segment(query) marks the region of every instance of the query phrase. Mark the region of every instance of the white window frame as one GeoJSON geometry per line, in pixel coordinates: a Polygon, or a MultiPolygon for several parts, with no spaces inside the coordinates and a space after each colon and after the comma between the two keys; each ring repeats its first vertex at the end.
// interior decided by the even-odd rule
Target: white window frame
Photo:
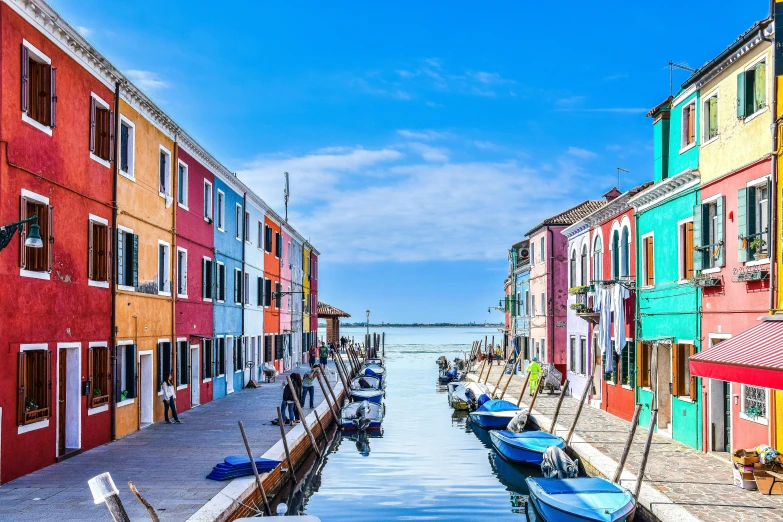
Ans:
{"type": "MultiPolygon", "coordinates": [[[[214,280],[217,276],[213,266],[213,272],[214,276],[212,281],[213,289],[212,298],[207,298],[202,295],[201,297],[203,302],[211,302],[216,299],[216,281],[214,280]]],[[[207,256],[202,256],[202,286],[203,284],[203,279],[205,275],[203,271],[203,267],[205,266],[205,261],[210,261],[214,266],[215,260],[207,256]]],[[[203,295],[203,289],[202,292],[203,295]]]]}
{"type": "Polygon", "coordinates": [[[257,247],[258,249],[263,251],[264,247],[264,230],[263,221],[259,220],[258,222],[257,220],[258,228],[258,243],[257,247]]]}
{"type": "MultiPolygon", "coordinates": [[[[111,113],[111,108],[109,104],[99,96],[93,92],[91,92],[91,97],[95,102],[96,109],[101,108],[107,110],[111,113]]],[[[110,168],[110,162],[101,158],[93,153],[93,151],[89,151],[89,157],[101,165],[107,168],[110,168]]],[[[95,132],[96,138],[98,129],[96,127],[95,132]]],[[[113,146],[110,141],[110,147],[113,146]]],[[[91,146],[94,144],[88,144],[91,146]]]]}
{"type": "Polygon", "coordinates": [[[603,236],[600,228],[598,228],[592,237],[592,241],[590,247],[590,263],[593,270],[593,281],[602,280],[603,275],[603,271],[604,253],[605,255],[603,236]],[[599,250],[596,250],[596,242],[600,242],[599,250]],[[600,257],[597,261],[595,258],[596,253],[599,253],[600,257]],[[598,273],[596,273],[596,269],[598,269],[598,273]]]}
{"type": "MultiPolygon", "coordinates": [[[[161,192],[159,187],[159,196],[165,199],[168,197],[173,197],[172,192],[173,183],[172,180],[172,152],[161,144],[159,146],[159,153],[161,152],[165,153],[167,157],[166,166],[166,179],[164,185],[164,192],[161,192]]],[[[158,156],[158,170],[156,178],[159,178],[160,158],[158,156]]]]}
{"type": "MultiPolygon", "coordinates": [[[[167,253],[166,257],[168,262],[168,266],[166,272],[167,277],[167,281],[171,288],[171,244],[163,240],[159,239],[157,242],[158,247],[156,252],[157,262],[157,266],[158,270],[156,275],[160,275],[160,246],[162,245],[166,247],[166,251],[167,253]]],[[[158,295],[165,296],[170,296],[172,295],[171,291],[167,292],[160,290],[160,281],[158,281],[159,286],[158,295]]]]}
{"type": "Polygon", "coordinates": [[[720,105],[719,88],[716,88],[709,93],[706,97],[702,98],[701,114],[702,136],[702,142],[700,146],[702,148],[720,138],[720,105]],[[709,130],[709,116],[707,108],[709,104],[709,100],[714,97],[718,98],[717,99],[716,107],[717,111],[716,119],[718,123],[718,127],[716,135],[711,138],[708,136],[709,130]]]}
{"type": "MultiPolygon", "coordinates": [[[[719,193],[704,199],[701,201],[701,205],[711,204],[723,197],[722,193],[719,193]]],[[[723,267],[717,266],[712,268],[702,269],[700,273],[705,274],[719,273],[723,267]]],[[[702,238],[703,242],[704,240],[703,236],[702,238]]],[[[724,227],[725,229],[725,222],[724,227]]]]}
{"type": "MultiPolygon", "coordinates": [[[[118,340],[116,344],[118,349],[117,354],[117,367],[116,371],[121,375],[120,381],[121,385],[123,382],[125,371],[124,365],[126,360],[124,351],[126,346],[134,346],[134,340],[118,340]],[[121,346],[123,350],[120,350],[121,346]]],[[[136,398],[131,398],[116,403],[117,408],[135,403],[136,398]]],[[[116,381],[111,384],[115,385],[116,381]]],[[[127,381],[123,384],[127,384],[127,381]]],[[[121,394],[122,389],[120,391],[121,394]]]]}
{"type": "MultiPolygon", "coordinates": [[[[244,274],[240,268],[233,268],[234,278],[234,287],[237,283],[237,273],[244,274]]],[[[242,306],[244,302],[244,298],[241,294],[238,303],[235,299],[233,302],[237,305],[242,306]]],[[[242,284],[240,291],[244,291],[244,276],[239,279],[242,284]]],[[[234,292],[236,293],[237,289],[235,288],[234,292]]]]}
{"type": "Polygon", "coordinates": [[[737,383],[740,386],[739,403],[738,413],[740,418],[747,421],[767,426],[769,425],[770,409],[770,399],[769,401],[770,390],[767,388],[759,386],[753,386],[765,390],[765,403],[766,417],[759,417],[754,419],[746,415],[743,410],[745,403],[745,384],[737,383]]]}
{"type": "Polygon", "coordinates": [[[177,202],[178,206],[183,209],[189,211],[189,169],[187,163],[179,159],[178,158],[177,167],[177,185],[178,183],[177,202]],[[180,184],[179,175],[180,167],[184,167],[184,185],[183,196],[184,200],[181,204],[179,201],[179,192],[180,184]]]}
{"type": "Polygon", "coordinates": [[[188,251],[184,248],[177,246],[177,264],[176,268],[177,274],[177,297],[187,299],[188,297],[188,251]],[[179,260],[179,254],[184,252],[184,277],[185,275],[184,287],[185,293],[183,294],[179,292],[180,286],[180,277],[183,275],[180,273],[179,260]]]}
{"type": "MultiPolygon", "coordinates": [[[[216,266],[215,271],[215,294],[214,298],[215,302],[219,303],[223,303],[226,301],[219,299],[218,280],[220,271],[217,269],[217,265],[222,265],[224,268],[223,272],[225,277],[225,264],[222,262],[220,262],[215,259],[214,262],[216,266]]],[[[226,281],[222,281],[224,291],[225,291],[226,281]]]]}
{"type": "MultiPolygon", "coordinates": [[[[109,288],[109,282],[111,279],[111,275],[110,273],[107,281],[96,281],[88,278],[88,286],[103,288],[109,288]]],[[[90,223],[95,223],[103,225],[109,227],[109,220],[92,214],[88,214],[88,220],[90,223]]],[[[109,234],[107,247],[109,247],[109,251],[112,251],[111,244],[112,241],[111,234],[109,234]]],[[[88,249],[90,246],[88,244],[88,249]]]]}
{"type": "Polygon", "coordinates": [[[769,62],[767,59],[767,53],[764,53],[749,64],[742,71],[746,73],[760,63],[765,62],[767,69],[766,75],[765,94],[766,104],[763,108],[756,111],[750,115],[746,116],[743,120],[744,124],[751,121],[768,110],[770,106],[770,97],[769,88],[770,78],[775,78],[771,74],[772,72],[769,66],[769,62]]]}
{"type": "MultiPolygon", "coordinates": [[[[756,189],[762,185],[766,184],[771,178],[771,175],[767,175],[757,178],[746,183],[746,189],[756,189]]],[[[770,264],[770,257],[768,256],[767,258],[758,260],[750,260],[745,262],[743,266],[758,266],[763,265],[770,264]]],[[[773,201],[773,195],[768,193],[768,205],[773,201]]],[[[774,245],[769,245],[768,248],[774,248],[774,245]]],[[[776,211],[773,207],[772,212],[776,211]]],[[[758,200],[756,203],[758,204],[758,200]]]]}
{"type": "Polygon", "coordinates": [[[221,232],[225,232],[225,194],[222,190],[218,189],[217,192],[217,207],[216,212],[217,224],[217,229],[221,232]]]}
{"type": "Polygon", "coordinates": [[[244,232],[240,229],[244,228],[244,215],[241,204],[237,203],[236,202],[235,207],[236,215],[235,213],[236,237],[235,235],[236,240],[241,242],[243,239],[244,232]]]}
{"type": "Polygon", "coordinates": [[[541,314],[542,316],[546,316],[547,312],[546,311],[547,307],[546,306],[546,296],[544,292],[542,292],[541,297],[541,314]]]}
{"type": "MultiPolygon", "coordinates": [[[[128,137],[128,164],[129,172],[124,172],[121,167],[122,167],[121,163],[118,164],[118,173],[125,178],[131,181],[135,182],[135,124],[127,117],[121,114],[119,115],[120,124],[127,126],[129,130],[128,137]]],[[[121,145],[121,131],[119,136],[116,138],[118,147],[120,149],[121,145]]],[[[120,163],[121,155],[121,151],[119,149],[117,156],[116,161],[120,163]]]]}
{"type": "MultiPolygon", "coordinates": [[[[51,274],[48,270],[42,272],[24,269],[20,268],[20,276],[25,277],[43,280],[51,280],[51,274]]],[[[22,188],[21,192],[21,196],[40,204],[48,206],[50,205],[49,198],[22,188]]],[[[43,241],[49,240],[48,231],[41,230],[41,237],[43,241]]],[[[54,247],[50,242],[50,248],[54,247]]]]}
{"type": "MultiPolygon", "coordinates": [[[[693,98],[683,104],[680,110],[681,112],[680,116],[681,120],[680,125],[680,147],[679,154],[682,154],[696,146],[698,142],[699,132],[694,132],[694,139],[693,143],[687,144],[685,142],[685,127],[684,127],[686,120],[684,117],[684,109],[692,105],[693,105],[694,111],[697,109],[696,98],[693,98]]],[[[694,115],[694,125],[697,121],[696,115],[694,115]]]]}
{"type": "Polygon", "coordinates": [[[245,209],[244,214],[244,234],[245,242],[250,245],[252,243],[249,231],[250,223],[250,217],[251,215],[249,210],[245,209]]]}
{"type": "MultiPolygon", "coordinates": [[[[646,252],[643,252],[641,258],[638,263],[641,268],[641,279],[646,283],[646,252]]],[[[648,237],[652,237],[653,243],[653,255],[655,251],[655,247],[654,232],[648,232],[650,233],[643,234],[640,238],[640,244],[644,249],[644,240],[648,237]]],[[[655,273],[653,267],[653,285],[648,285],[644,284],[640,285],[640,288],[646,289],[655,287],[656,281],[655,273]]]]}
{"type": "MultiPolygon", "coordinates": [[[[134,230],[121,225],[117,225],[117,233],[127,234],[134,235],[134,230]]],[[[135,288],[131,286],[124,285],[118,284],[117,288],[121,290],[131,292],[135,292],[135,288]]],[[[115,251],[115,257],[117,254],[115,251]]]]}
{"type": "Polygon", "coordinates": [[[213,189],[213,185],[210,181],[205,178],[204,181],[204,200],[207,205],[204,210],[204,214],[203,218],[205,222],[210,223],[214,221],[214,204],[213,200],[214,196],[213,189]],[[205,197],[208,189],[209,194],[209,198],[205,197]],[[208,204],[206,203],[208,200],[208,204]]]}
{"type": "MultiPolygon", "coordinates": [[[[44,63],[50,66],[52,65],[51,59],[41,51],[25,39],[23,39],[22,44],[28,51],[29,57],[40,63],[44,63]]],[[[42,124],[28,115],[26,111],[21,111],[21,120],[27,123],[51,137],[53,135],[53,131],[52,127],[42,124]]]]}
{"type": "MultiPolygon", "coordinates": [[[[688,283],[688,279],[685,276],[685,266],[683,258],[683,226],[693,222],[693,216],[677,221],[677,249],[678,271],[678,284],[684,284],[688,283]]],[[[646,257],[646,254],[641,257],[646,257]]],[[[654,247],[653,246],[655,252],[655,245],[654,247]]],[[[642,245],[644,244],[642,240],[642,245]]],[[[643,276],[644,272],[642,272],[643,276]]]]}
{"type": "Polygon", "coordinates": [[[541,236],[539,240],[540,244],[540,260],[541,262],[545,262],[545,240],[544,236],[541,236]]]}
{"type": "Polygon", "coordinates": [[[245,307],[250,305],[250,301],[249,297],[250,293],[250,276],[249,272],[245,271],[243,278],[243,290],[242,303],[245,307]]]}

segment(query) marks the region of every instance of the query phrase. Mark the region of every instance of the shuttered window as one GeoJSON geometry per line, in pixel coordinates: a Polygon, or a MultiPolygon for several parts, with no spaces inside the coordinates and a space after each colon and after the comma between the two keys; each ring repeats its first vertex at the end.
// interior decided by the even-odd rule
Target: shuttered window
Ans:
{"type": "Polygon", "coordinates": [[[279,232],[275,232],[275,256],[279,259],[282,255],[282,240],[281,235],[279,232]]]}
{"type": "Polygon", "coordinates": [[[157,346],[158,362],[158,391],[161,391],[162,384],[167,378],[170,373],[173,373],[173,355],[172,344],[169,342],[159,342],[157,346]]]}
{"type": "Polygon", "coordinates": [[[214,344],[212,339],[202,339],[202,358],[203,362],[202,367],[202,379],[212,378],[214,375],[214,344]]]}
{"type": "Polygon", "coordinates": [[[715,93],[703,102],[702,108],[703,110],[702,120],[703,132],[703,141],[706,142],[718,136],[718,93],[715,93]]]}
{"type": "Polygon", "coordinates": [[[32,48],[22,44],[21,49],[21,111],[31,119],[44,126],[55,127],[56,119],[56,105],[57,101],[56,88],[56,68],[52,67],[49,59],[32,48]]]}
{"type": "Polygon", "coordinates": [[[226,278],[225,265],[218,262],[216,265],[216,296],[218,301],[223,302],[225,301],[226,283],[226,278]]]}
{"type": "Polygon", "coordinates": [[[93,408],[101,406],[109,402],[110,391],[109,387],[110,363],[109,352],[107,347],[90,347],[88,350],[88,378],[91,384],[88,400],[88,407],[93,408]]]}
{"type": "Polygon", "coordinates": [[[217,194],[217,209],[216,213],[217,223],[217,227],[220,231],[224,231],[225,224],[225,200],[224,193],[218,189],[217,194]]]}
{"type": "Polygon", "coordinates": [[[89,142],[90,150],[94,156],[106,161],[111,161],[113,157],[114,129],[114,115],[107,103],[91,95],[90,100],[90,117],[89,142]]]}
{"type": "Polygon", "coordinates": [[[682,108],[682,125],[681,148],[689,147],[695,143],[696,133],[695,117],[696,107],[695,101],[692,101],[682,108]]]}
{"type": "Polygon", "coordinates": [[[635,381],[634,377],[635,365],[635,348],[632,341],[626,341],[620,355],[620,381],[622,385],[633,386],[635,381]]]}
{"type": "Polygon", "coordinates": [[[636,384],[640,387],[651,387],[651,367],[652,347],[651,343],[638,341],[636,344],[636,361],[638,361],[638,372],[636,376],[636,384]]]}
{"type": "Polygon", "coordinates": [[[694,222],[688,222],[680,224],[680,245],[679,252],[680,258],[679,262],[681,270],[680,279],[687,279],[694,276],[694,222]]]}
{"type": "Polygon", "coordinates": [[[207,258],[202,258],[202,298],[210,300],[214,298],[214,283],[213,279],[214,275],[214,264],[212,260],[207,258]]]}
{"type": "Polygon", "coordinates": [[[243,236],[242,234],[243,222],[243,214],[241,205],[236,204],[235,227],[236,225],[236,239],[241,240],[243,236]]]}
{"type": "Polygon", "coordinates": [[[98,282],[108,282],[111,258],[110,253],[110,229],[106,224],[91,220],[88,223],[88,279],[98,282]]]}
{"type": "Polygon", "coordinates": [[[218,376],[225,375],[225,357],[226,353],[225,338],[220,337],[216,339],[216,371],[218,376]]]}
{"type": "Polygon", "coordinates": [[[762,60],[737,75],[737,114],[738,118],[746,118],[767,107],[767,86],[766,61],[762,60]]]}
{"type": "Polygon", "coordinates": [[[18,358],[18,383],[17,424],[21,426],[45,420],[51,416],[52,368],[51,352],[45,349],[20,351],[18,358]]]}
{"type": "Polygon", "coordinates": [[[581,261],[581,280],[580,284],[583,286],[589,285],[589,278],[588,255],[588,250],[587,245],[582,246],[581,261]]]}
{"type": "Polygon", "coordinates": [[[25,223],[20,233],[20,268],[33,272],[51,272],[52,268],[53,254],[52,249],[54,241],[53,228],[53,218],[54,210],[52,206],[36,200],[29,196],[22,196],[20,207],[20,220],[28,219],[36,215],[38,219],[39,232],[42,240],[42,248],[25,247],[25,242],[30,231],[31,223],[25,223]]]}
{"type": "Polygon", "coordinates": [[[264,306],[264,296],[263,298],[264,290],[264,281],[263,277],[258,276],[257,279],[257,304],[260,308],[264,306]]]}
{"type": "Polygon", "coordinates": [[[264,298],[264,306],[272,306],[272,281],[269,279],[265,279],[264,298]]]}
{"type": "Polygon", "coordinates": [[[135,288],[138,284],[138,236],[128,231],[120,230],[118,234],[117,269],[117,283],[126,287],[135,288]]]}
{"type": "Polygon", "coordinates": [[[188,207],[188,166],[184,163],[180,161],[178,164],[177,191],[177,198],[178,204],[186,208],[188,207]]]}
{"type": "Polygon", "coordinates": [[[577,286],[577,277],[576,272],[577,268],[576,251],[572,249],[569,265],[569,278],[570,276],[569,282],[571,287],[577,286]]]}
{"type": "Polygon", "coordinates": [[[178,385],[186,385],[190,383],[189,356],[189,351],[187,341],[177,341],[177,368],[176,372],[178,385]]]}
{"type": "Polygon", "coordinates": [[[207,222],[211,224],[213,216],[212,189],[212,184],[208,181],[204,179],[204,217],[207,222]]]}
{"type": "Polygon", "coordinates": [[[242,304],[242,295],[243,283],[242,272],[238,269],[234,269],[234,300],[235,304],[242,304]]]}
{"type": "Polygon", "coordinates": [[[580,357],[579,372],[583,374],[587,374],[587,339],[584,337],[580,337],[580,357]]]}
{"type": "Polygon", "coordinates": [[[178,248],[177,253],[177,293],[179,297],[187,298],[188,294],[188,256],[186,250],[178,248]]]}
{"type": "Polygon", "coordinates": [[[243,338],[235,337],[233,341],[234,358],[233,356],[234,364],[234,371],[242,371],[244,368],[244,361],[245,359],[243,338]]]}
{"type": "Polygon", "coordinates": [[[575,372],[576,350],[576,337],[570,337],[569,350],[569,371],[575,372]]]}
{"type": "Polygon", "coordinates": [[[273,344],[273,336],[269,335],[264,337],[264,362],[270,362],[274,361],[273,344]]]}
{"type": "Polygon", "coordinates": [[[133,178],[134,176],[134,139],[135,127],[129,122],[121,118],[120,127],[120,151],[119,155],[120,163],[120,171],[128,177],[133,178]]]}
{"type": "Polygon", "coordinates": [[[280,310],[281,306],[281,295],[282,287],[280,283],[276,281],[275,286],[275,308],[280,310]]]}
{"type": "Polygon", "coordinates": [[[652,286],[655,284],[654,275],[654,243],[653,236],[643,237],[643,280],[645,286],[652,286]]]}
{"type": "Polygon", "coordinates": [[[115,401],[120,402],[136,397],[137,363],[137,349],[136,345],[118,345],[117,350],[116,377],[115,382],[115,401]]]}
{"type": "Polygon", "coordinates": [[[696,377],[690,374],[689,361],[690,357],[696,353],[696,347],[692,344],[681,343],[672,345],[672,394],[679,397],[686,397],[692,400],[696,400],[697,394],[696,377]]]}
{"type": "Polygon", "coordinates": [[[159,191],[160,195],[171,196],[171,154],[164,148],[160,147],[159,154],[159,191]]]}
{"type": "Polygon", "coordinates": [[[615,230],[612,234],[612,240],[611,244],[612,252],[612,277],[615,279],[619,278],[620,273],[619,269],[620,257],[620,240],[619,231],[615,230]]]}

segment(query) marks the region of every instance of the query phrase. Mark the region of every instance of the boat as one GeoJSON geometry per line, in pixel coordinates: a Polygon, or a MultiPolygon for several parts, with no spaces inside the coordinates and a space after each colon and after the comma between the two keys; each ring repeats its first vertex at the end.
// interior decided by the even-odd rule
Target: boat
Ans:
{"type": "Polygon", "coordinates": [[[345,431],[380,431],[385,411],[383,404],[373,403],[365,400],[360,402],[352,402],[342,408],[340,413],[339,426],[345,431]]]}
{"type": "Polygon", "coordinates": [[[369,365],[370,364],[377,365],[385,368],[385,364],[383,358],[366,358],[364,362],[369,365]]]}
{"type": "Polygon", "coordinates": [[[473,423],[485,429],[504,429],[513,418],[520,412],[520,408],[511,402],[497,399],[493,399],[486,402],[479,407],[474,411],[470,413],[470,418],[473,423]]]}
{"type": "Polygon", "coordinates": [[[360,401],[367,400],[373,403],[381,403],[384,395],[382,383],[378,377],[360,376],[353,379],[350,386],[350,398],[354,401],[360,401]]]}
{"type": "Polygon", "coordinates": [[[565,443],[562,438],[544,431],[524,431],[517,433],[507,430],[498,430],[490,432],[493,446],[502,457],[512,462],[541,465],[544,452],[551,447],[565,448],[565,443]]]}
{"type": "Polygon", "coordinates": [[[439,370],[438,382],[441,384],[447,384],[451,382],[460,381],[464,380],[465,376],[464,372],[460,372],[456,367],[452,366],[446,370],[439,370]]]}
{"type": "Polygon", "coordinates": [[[450,382],[447,387],[448,391],[449,404],[456,410],[464,410],[471,411],[476,409],[491,398],[490,391],[486,385],[474,382],[461,383],[455,382],[450,382]]]}
{"type": "Polygon", "coordinates": [[[581,477],[564,479],[554,478],[531,478],[526,479],[529,492],[528,504],[533,506],[540,518],[547,522],[627,522],[633,519],[636,508],[636,502],[633,496],[626,488],[599,477],[581,477]]]}
{"type": "Polygon", "coordinates": [[[383,386],[385,386],[386,376],[386,370],[383,366],[376,364],[364,364],[360,369],[358,373],[359,376],[373,377],[378,378],[381,382],[383,386]]]}

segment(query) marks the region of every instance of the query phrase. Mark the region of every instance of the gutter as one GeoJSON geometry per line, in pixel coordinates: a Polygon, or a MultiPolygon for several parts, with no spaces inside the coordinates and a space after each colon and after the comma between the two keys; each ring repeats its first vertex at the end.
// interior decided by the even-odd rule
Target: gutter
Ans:
{"type": "MultiPolygon", "coordinates": [[[[776,230],[777,226],[777,210],[778,202],[777,194],[778,148],[778,132],[779,120],[777,112],[778,80],[774,73],[776,66],[775,62],[776,48],[774,38],[765,37],[762,30],[762,38],[772,43],[771,63],[773,74],[773,91],[770,106],[773,120],[771,125],[772,139],[772,155],[770,183],[770,191],[776,203],[774,212],[771,212],[770,223],[770,240],[775,248],[769,248],[770,262],[770,273],[769,314],[773,315],[777,306],[776,294],[778,289],[776,274],[777,270],[776,257],[778,245],[776,230]]],[[[770,0],[770,19],[774,23],[775,0],[770,0]]]]}
{"type": "MultiPolygon", "coordinates": [[[[241,342],[241,349],[247,354],[246,340],[244,336],[245,331],[245,303],[249,301],[249,296],[245,295],[245,289],[246,259],[246,249],[247,239],[249,236],[249,229],[248,231],[249,221],[246,222],[245,217],[247,212],[246,208],[247,200],[247,192],[243,192],[243,211],[242,220],[243,226],[242,249],[242,294],[243,296],[241,305],[242,309],[241,322],[241,332],[240,336],[241,342]]],[[[242,368],[242,376],[243,388],[244,386],[244,368],[242,368]]],[[[243,359],[244,363],[247,364],[247,360],[243,359]]],[[[251,373],[250,377],[252,380],[253,376],[251,373]]]]}
{"type": "Polygon", "coordinates": [[[551,328],[548,328],[549,345],[552,352],[552,364],[555,365],[555,347],[554,343],[555,335],[555,306],[554,283],[554,235],[551,227],[547,227],[547,231],[549,235],[550,242],[549,269],[550,273],[548,294],[551,299],[551,313],[546,314],[551,317],[551,328]]]}
{"type": "Polygon", "coordinates": [[[115,82],[114,105],[115,119],[114,123],[115,127],[114,132],[115,137],[114,152],[114,159],[112,171],[112,224],[114,228],[112,238],[114,255],[111,256],[111,272],[112,276],[111,295],[111,331],[110,336],[111,356],[113,387],[114,392],[110,398],[110,440],[116,440],[116,424],[117,404],[116,395],[119,390],[115,389],[117,381],[117,349],[116,340],[117,326],[116,309],[117,287],[117,268],[118,236],[117,219],[118,215],[117,206],[117,191],[119,170],[118,163],[120,136],[120,82],[115,82]]]}

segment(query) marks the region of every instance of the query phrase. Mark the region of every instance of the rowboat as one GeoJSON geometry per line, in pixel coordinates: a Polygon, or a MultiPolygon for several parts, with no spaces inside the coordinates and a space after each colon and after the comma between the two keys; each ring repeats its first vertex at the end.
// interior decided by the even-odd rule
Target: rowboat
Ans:
{"type": "Polygon", "coordinates": [[[545,522],[627,522],[632,520],[636,507],[636,502],[632,494],[625,488],[601,477],[579,477],[567,479],[545,478],[527,478],[526,482],[529,489],[529,502],[545,522]]]}
{"type": "Polygon", "coordinates": [[[381,403],[383,398],[384,393],[382,383],[378,377],[360,376],[353,379],[350,386],[350,396],[352,401],[360,401],[367,400],[374,403],[381,403]]]}
{"type": "Polygon", "coordinates": [[[551,447],[565,448],[565,443],[562,438],[544,431],[524,431],[520,433],[516,433],[506,430],[490,431],[493,447],[502,457],[512,462],[531,464],[541,464],[544,452],[551,447]]]}
{"type": "Polygon", "coordinates": [[[474,410],[490,399],[490,391],[486,385],[474,382],[461,383],[455,382],[448,383],[448,390],[449,404],[456,410],[474,410]]]}
{"type": "Polygon", "coordinates": [[[339,421],[340,427],[345,431],[380,431],[383,420],[385,409],[383,404],[372,403],[368,401],[350,403],[341,409],[339,421]]]}
{"type": "Polygon", "coordinates": [[[513,418],[519,413],[520,408],[508,401],[494,399],[486,402],[479,407],[474,411],[470,413],[470,418],[472,422],[485,429],[504,429],[513,418]]]}

